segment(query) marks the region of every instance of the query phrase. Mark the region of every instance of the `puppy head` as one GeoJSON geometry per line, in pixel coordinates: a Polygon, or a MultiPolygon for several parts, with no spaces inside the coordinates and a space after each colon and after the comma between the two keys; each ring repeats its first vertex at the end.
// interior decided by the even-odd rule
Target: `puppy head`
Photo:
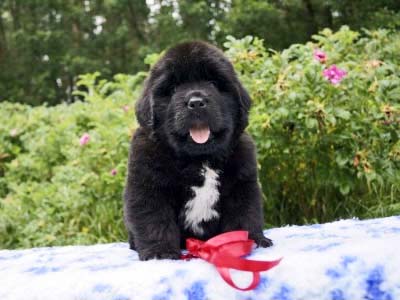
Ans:
{"type": "Polygon", "coordinates": [[[204,155],[210,155],[228,149],[231,144],[243,131],[248,123],[248,113],[250,106],[250,97],[239,81],[231,64],[220,50],[204,42],[188,42],[169,49],[153,68],[145,84],[143,93],[136,106],[136,115],[141,126],[151,129],[159,138],[167,143],[178,153],[191,156],[204,155]]]}

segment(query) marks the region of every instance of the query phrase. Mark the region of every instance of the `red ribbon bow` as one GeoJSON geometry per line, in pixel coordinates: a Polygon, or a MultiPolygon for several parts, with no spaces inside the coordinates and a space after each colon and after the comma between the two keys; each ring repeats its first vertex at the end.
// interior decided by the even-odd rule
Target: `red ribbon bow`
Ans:
{"type": "Polygon", "coordinates": [[[233,231],[231,232],[224,233],[210,239],[206,242],[192,238],[186,239],[186,247],[189,253],[181,256],[182,259],[201,258],[215,265],[222,278],[231,286],[239,290],[246,291],[254,289],[259,284],[260,278],[259,272],[268,270],[279,264],[282,258],[272,261],[260,261],[244,259],[242,256],[250,254],[255,241],[248,239],[248,231],[233,231]],[[233,281],[229,272],[229,269],[233,269],[252,272],[253,276],[252,282],[248,287],[242,288],[238,287],[233,281]]]}

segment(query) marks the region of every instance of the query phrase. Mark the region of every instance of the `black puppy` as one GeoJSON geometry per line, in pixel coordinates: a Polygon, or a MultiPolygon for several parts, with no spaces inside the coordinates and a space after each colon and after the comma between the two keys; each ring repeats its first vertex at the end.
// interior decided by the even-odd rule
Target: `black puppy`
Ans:
{"type": "Polygon", "coordinates": [[[128,169],[128,174],[124,196],[125,201],[124,212],[130,247],[137,250],[141,260],[156,258],[178,259],[187,237],[207,239],[224,232],[235,230],[247,230],[258,246],[265,247],[272,245],[271,240],[263,236],[262,196],[258,182],[255,147],[251,138],[244,130],[248,123],[248,113],[250,106],[250,97],[239,81],[231,64],[220,50],[204,42],[188,42],[169,49],[152,69],[144,87],[144,91],[136,106],[136,114],[140,125],[132,140],[128,169]]]}

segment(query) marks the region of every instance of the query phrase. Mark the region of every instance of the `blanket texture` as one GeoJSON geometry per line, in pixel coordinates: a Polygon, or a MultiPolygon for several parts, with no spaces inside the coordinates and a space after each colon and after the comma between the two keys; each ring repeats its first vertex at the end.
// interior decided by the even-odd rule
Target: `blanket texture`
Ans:
{"type": "MultiPolygon", "coordinates": [[[[302,299],[307,300],[362,300],[400,300],[400,216],[362,221],[352,219],[319,225],[301,226],[291,226],[266,230],[265,235],[274,240],[274,246],[266,249],[255,249],[249,259],[269,260],[284,257],[280,265],[269,271],[261,273],[261,282],[255,290],[244,292],[233,289],[222,280],[213,265],[199,259],[187,261],[155,260],[144,262],[139,261],[136,252],[129,250],[127,243],[102,244],[90,246],[73,246],[0,251],[0,300],[28,300],[32,299],[49,300],[77,299],[138,300],[221,299],[228,300],[232,299],[243,300],[257,299],[286,300],[302,299]]],[[[238,284],[245,285],[251,280],[249,273],[233,271],[232,276],[238,284]]]]}

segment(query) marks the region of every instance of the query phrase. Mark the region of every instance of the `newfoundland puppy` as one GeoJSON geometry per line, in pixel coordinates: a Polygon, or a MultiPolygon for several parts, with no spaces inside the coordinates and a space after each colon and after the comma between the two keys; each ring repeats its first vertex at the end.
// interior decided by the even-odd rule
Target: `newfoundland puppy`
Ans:
{"type": "Polygon", "coordinates": [[[136,106],[136,115],[140,126],[135,133],[132,140],[128,166],[128,173],[124,195],[124,216],[129,238],[130,248],[138,251],[140,260],[157,259],[179,259],[180,249],[185,247],[185,238],[192,237],[205,240],[224,232],[235,230],[248,230],[250,238],[254,240],[258,246],[265,247],[272,246],[272,241],[263,235],[263,220],[262,197],[257,176],[257,167],[255,146],[251,138],[244,130],[248,123],[248,114],[251,102],[249,95],[238,79],[232,65],[219,49],[204,42],[195,41],[180,44],[168,50],[152,69],[145,83],[143,93],[136,106]]]}

